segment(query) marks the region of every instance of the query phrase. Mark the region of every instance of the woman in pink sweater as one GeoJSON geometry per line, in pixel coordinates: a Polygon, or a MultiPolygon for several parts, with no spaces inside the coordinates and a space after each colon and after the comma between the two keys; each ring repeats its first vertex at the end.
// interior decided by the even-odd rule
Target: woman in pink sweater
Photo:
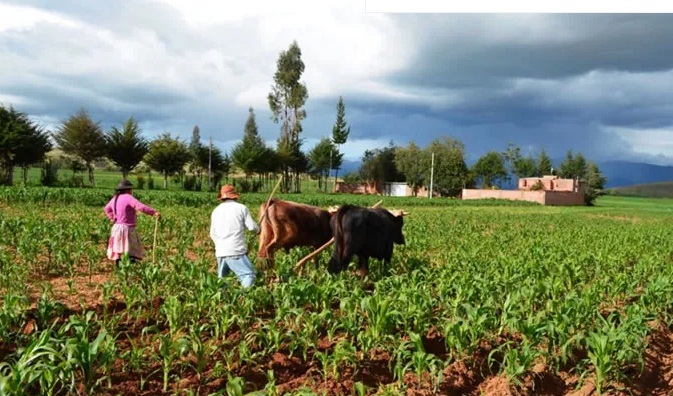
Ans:
{"type": "Polygon", "coordinates": [[[136,210],[151,216],[160,217],[160,214],[153,208],[142,203],[132,195],[133,184],[128,180],[122,180],[117,186],[115,195],[107,204],[104,209],[106,215],[110,220],[114,222],[109,240],[107,251],[107,258],[114,261],[118,267],[123,255],[127,253],[132,263],[141,260],[144,256],[144,250],[139,236],[136,230],[136,210]]]}

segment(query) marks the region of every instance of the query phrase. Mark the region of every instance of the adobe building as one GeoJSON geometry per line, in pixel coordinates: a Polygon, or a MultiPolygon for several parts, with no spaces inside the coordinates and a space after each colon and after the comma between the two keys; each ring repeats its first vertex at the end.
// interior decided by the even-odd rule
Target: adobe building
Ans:
{"type": "Polygon", "coordinates": [[[377,195],[381,195],[381,186],[376,183],[368,183],[364,182],[360,183],[349,183],[341,181],[338,181],[335,186],[334,191],[337,192],[352,194],[377,195]]]}
{"type": "Polygon", "coordinates": [[[542,177],[532,177],[519,179],[517,190],[468,189],[463,189],[462,194],[462,199],[496,199],[519,200],[534,202],[544,205],[555,205],[559,206],[580,205],[586,205],[585,200],[585,195],[587,186],[585,181],[576,179],[563,179],[557,176],[551,175],[546,175],[542,177]]]}
{"type": "MultiPolygon", "coordinates": [[[[414,193],[413,189],[404,182],[367,183],[348,183],[340,181],[336,183],[334,192],[354,194],[379,195],[388,196],[413,197],[414,193]]],[[[429,189],[425,187],[421,187],[416,192],[416,197],[422,198],[430,196],[429,189]]],[[[438,191],[433,191],[433,197],[439,197],[440,195],[438,191]]]]}

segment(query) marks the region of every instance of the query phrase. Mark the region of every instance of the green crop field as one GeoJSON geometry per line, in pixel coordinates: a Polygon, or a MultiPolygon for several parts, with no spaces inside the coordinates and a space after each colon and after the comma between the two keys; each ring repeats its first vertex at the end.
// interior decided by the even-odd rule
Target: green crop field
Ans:
{"type": "MultiPolygon", "coordinates": [[[[151,175],[154,185],[151,189],[149,184],[150,174],[142,172],[133,172],[127,176],[137,189],[144,190],[163,190],[164,176],[155,172],[151,175]],[[142,184],[142,188],[137,188],[142,184]]],[[[79,171],[75,173],[68,169],[59,169],[57,173],[58,183],[70,187],[80,187],[89,188],[88,175],[87,171],[79,171]],[[78,181],[76,185],[67,185],[74,180],[78,181]]],[[[122,178],[121,172],[102,169],[95,169],[94,178],[96,188],[107,189],[112,192],[122,178]]],[[[324,191],[325,188],[319,189],[318,181],[302,173],[300,183],[301,191],[308,192],[324,191]]],[[[41,168],[30,167],[26,175],[25,185],[29,187],[41,186],[41,168]]],[[[167,189],[173,191],[183,191],[184,189],[176,176],[168,178],[167,189]]],[[[24,185],[23,174],[21,168],[15,168],[13,180],[15,185],[20,186],[24,185]]],[[[230,174],[219,184],[232,183],[233,179],[242,180],[246,177],[242,174],[230,174]]],[[[262,186],[263,191],[270,192],[275,184],[273,180],[262,186]]],[[[332,191],[334,187],[334,178],[330,177],[327,183],[327,190],[332,191]]],[[[203,175],[203,190],[207,191],[207,175],[203,175]]],[[[252,180],[257,179],[252,176],[252,180]]]]}
{"type": "MultiPolygon", "coordinates": [[[[311,261],[297,274],[292,268],[310,249],[297,249],[277,254],[277,274],[260,269],[256,285],[243,291],[234,276],[218,281],[212,241],[208,237],[210,214],[217,203],[214,194],[171,191],[138,191],[135,196],[162,212],[154,245],[155,218],[139,215],[138,229],[147,251],[144,262],[114,269],[104,256],[111,225],[101,210],[112,192],[101,189],[14,188],[0,189],[0,395],[152,395],[335,394],[352,395],[609,394],[668,395],[673,389],[673,200],[601,197],[595,207],[545,207],[527,203],[315,194],[283,195],[279,197],[325,207],[346,203],[370,205],[383,198],[383,207],[408,210],[404,228],[406,246],[396,245],[390,268],[373,259],[368,277],[361,281],[354,270],[333,277],[325,271],[331,248],[321,254],[317,268],[311,261]]],[[[256,216],[266,194],[243,194],[242,200],[256,216]]],[[[257,238],[249,233],[251,257],[256,264],[257,238]]]]}

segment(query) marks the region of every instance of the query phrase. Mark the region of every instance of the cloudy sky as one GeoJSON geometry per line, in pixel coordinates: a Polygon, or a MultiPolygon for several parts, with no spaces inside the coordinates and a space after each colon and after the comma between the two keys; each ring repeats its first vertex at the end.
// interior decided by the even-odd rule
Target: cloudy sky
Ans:
{"type": "Polygon", "coordinates": [[[249,106],[254,107],[262,137],[274,145],[280,128],[272,122],[266,97],[271,88],[278,55],[296,39],[307,67],[303,76],[309,90],[304,127],[305,149],[311,148],[320,137],[330,135],[339,95],[344,97],[351,136],[344,148],[347,159],[358,160],[365,149],[385,146],[390,139],[401,146],[412,140],[423,146],[436,137],[449,135],[464,142],[470,161],[492,149],[503,150],[510,141],[535,155],[542,146],[556,158],[570,148],[598,161],[623,159],[673,166],[673,14],[390,14],[365,12],[365,0],[289,0],[273,3],[263,1],[135,0],[100,1],[0,0],[0,102],[26,112],[47,127],[53,127],[83,106],[107,129],[134,115],[148,138],[167,131],[188,141],[194,124],[199,126],[205,142],[211,135],[215,144],[226,151],[241,137],[249,106]]]}

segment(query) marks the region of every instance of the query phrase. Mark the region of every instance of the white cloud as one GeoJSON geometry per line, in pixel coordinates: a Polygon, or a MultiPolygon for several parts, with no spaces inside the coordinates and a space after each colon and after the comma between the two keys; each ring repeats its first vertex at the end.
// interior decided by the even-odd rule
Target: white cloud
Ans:
{"type": "Polygon", "coordinates": [[[553,80],[522,78],[513,80],[510,92],[514,94],[531,94],[539,96],[545,106],[557,108],[595,106],[605,107],[614,106],[626,106],[645,102],[650,103],[669,104],[673,98],[673,70],[653,72],[633,72],[598,70],[593,70],[583,74],[563,79],[553,80]]]}
{"type": "Polygon", "coordinates": [[[651,156],[669,157],[668,163],[672,162],[670,158],[673,158],[673,125],[667,128],[649,129],[642,129],[619,127],[607,127],[603,129],[615,134],[626,141],[635,154],[641,154],[651,156]]]}
{"type": "Polygon", "coordinates": [[[389,145],[389,139],[352,139],[354,140],[349,140],[341,146],[341,150],[344,154],[344,158],[348,160],[360,160],[365,150],[373,150],[379,148],[383,148],[389,145]]]}
{"type": "MultiPolygon", "coordinates": [[[[242,75],[211,81],[211,88],[233,93],[234,103],[240,106],[267,107],[266,97],[270,90],[279,54],[287,49],[294,39],[298,42],[306,68],[302,78],[308,85],[310,98],[317,99],[343,94],[367,92],[382,97],[381,82],[374,81],[406,67],[413,52],[413,47],[397,24],[389,16],[364,13],[363,0],[350,0],[335,2],[319,2],[307,0],[292,0],[288,2],[271,2],[255,0],[237,3],[235,7],[220,1],[152,0],[173,6],[196,33],[212,35],[227,29],[227,36],[220,39],[210,38],[221,47],[211,50],[221,54],[225,53],[241,65],[242,75]],[[241,28],[240,33],[236,31],[237,26],[241,28]]],[[[193,59],[201,57],[197,53],[193,59]]]]}
{"type": "Polygon", "coordinates": [[[0,3],[0,13],[3,17],[0,20],[0,33],[16,33],[32,29],[39,24],[54,24],[66,27],[74,27],[78,24],[71,19],[59,14],[51,12],[46,12],[32,7],[18,6],[0,3]]]}
{"type": "Polygon", "coordinates": [[[24,104],[28,101],[27,100],[26,98],[22,96],[10,95],[0,94],[0,104],[5,105],[3,106],[9,107],[11,103],[15,108],[24,104]]]}
{"type": "MultiPolygon", "coordinates": [[[[301,49],[306,69],[302,79],[308,84],[310,101],[352,94],[395,100],[411,100],[433,103],[437,98],[423,99],[422,95],[405,93],[381,81],[389,74],[405,67],[413,51],[397,25],[388,16],[365,14],[360,0],[327,3],[308,1],[291,4],[286,2],[261,5],[255,1],[244,2],[241,8],[232,8],[228,3],[203,1],[197,4],[180,0],[152,1],[148,4],[164,3],[174,7],[189,24],[169,33],[182,38],[176,39],[152,25],[94,24],[25,6],[3,6],[3,20],[19,20],[13,25],[25,28],[18,41],[0,29],[0,42],[15,43],[6,47],[0,46],[0,74],[23,82],[22,89],[28,86],[53,96],[63,96],[79,106],[98,107],[114,112],[148,112],[165,118],[194,107],[211,117],[223,117],[222,113],[244,112],[251,105],[258,109],[268,109],[267,96],[272,84],[278,56],[296,39],[301,49]],[[162,95],[174,98],[173,105],[154,101],[162,95]],[[55,25],[42,26],[41,21],[54,21],[55,25]],[[12,45],[21,47],[22,51],[12,50],[12,45]],[[151,93],[151,99],[142,99],[151,93]]],[[[0,87],[14,84],[5,77],[0,77],[0,87]]],[[[38,106],[40,97],[25,98],[38,106]]],[[[162,17],[157,8],[157,20],[162,17]]]]}
{"type": "Polygon", "coordinates": [[[181,13],[183,18],[193,27],[202,28],[225,23],[239,22],[246,19],[264,16],[295,15],[309,16],[313,13],[330,7],[329,3],[318,2],[310,0],[286,0],[282,2],[263,0],[247,0],[243,2],[224,2],[216,0],[148,0],[152,2],[161,3],[169,5],[181,13]]]}

